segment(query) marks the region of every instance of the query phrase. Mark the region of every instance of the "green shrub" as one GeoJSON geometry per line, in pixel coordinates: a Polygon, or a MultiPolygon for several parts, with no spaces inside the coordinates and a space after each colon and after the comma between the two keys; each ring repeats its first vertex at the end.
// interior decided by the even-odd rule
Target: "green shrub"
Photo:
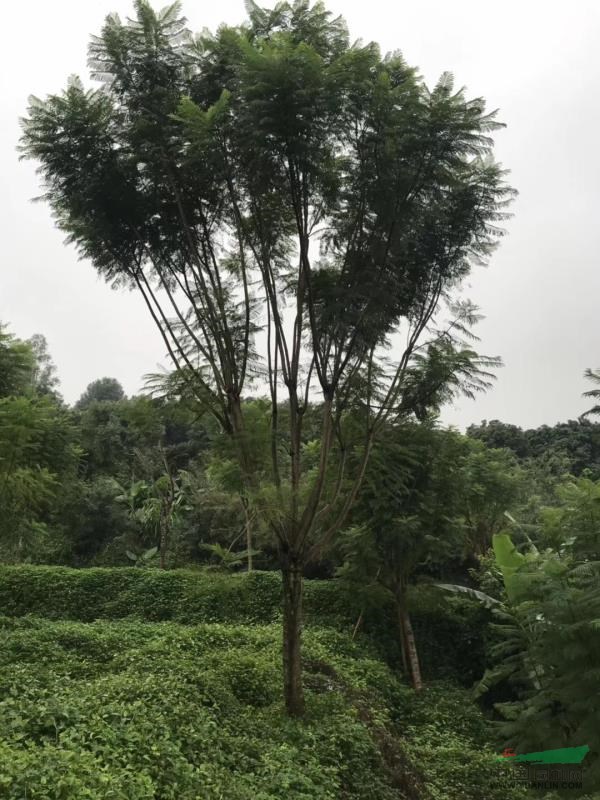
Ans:
{"type": "MultiPolygon", "coordinates": [[[[227,575],[208,571],[140,569],[136,568],[94,568],[77,570],[63,567],[19,566],[0,566],[0,611],[9,616],[33,614],[50,618],[81,620],[137,618],[148,621],[174,621],[187,624],[203,622],[254,623],[271,623],[280,617],[281,584],[279,574],[274,572],[227,575]]],[[[467,686],[483,675],[486,611],[464,600],[440,598],[431,591],[417,588],[411,594],[411,611],[425,679],[451,678],[467,686]]],[[[307,580],[305,584],[305,616],[307,625],[329,626],[348,632],[352,630],[362,610],[353,595],[338,581],[307,580]]],[[[375,644],[379,652],[390,664],[400,665],[400,657],[393,609],[385,608],[365,610],[361,636],[375,644]]]]}
{"type": "Polygon", "coordinates": [[[376,651],[331,628],[308,628],[305,634],[307,714],[302,722],[286,718],[281,700],[280,625],[150,623],[131,620],[87,623],[25,617],[0,619],[0,797],[10,800],[103,800],[110,798],[181,800],[393,800],[411,796],[417,799],[514,800],[521,795],[479,791],[499,773],[491,749],[486,745],[485,722],[466,701],[466,693],[447,687],[431,688],[419,697],[399,682],[390,669],[376,657],[376,651]],[[412,777],[423,783],[420,794],[407,795],[403,785],[412,777]]]}
{"type": "MultiPolygon", "coordinates": [[[[3,721],[0,743],[2,798],[83,798],[87,797],[176,798],[182,800],[261,797],[265,800],[310,798],[367,797],[367,787],[377,785],[380,798],[392,797],[376,744],[344,695],[309,693],[309,715],[305,724],[286,719],[281,703],[279,626],[185,626],[128,622],[87,624],[25,619],[1,623],[0,710],[3,721]]],[[[345,676],[350,656],[335,653],[336,668],[345,676]]],[[[323,648],[323,632],[317,647],[323,648]]],[[[347,676],[357,671],[354,663],[347,676]]],[[[331,632],[334,643],[340,635],[331,632]]]]}
{"type": "Polygon", "coordinates": [[[49,744],[39,748],[19,748],[0,740],[0,797],[13,799],[30,798],[36,800],[93,800],[114,798],[120,800],[127,798],[138,800],[154,797],[152,782],[147,775],[136,773],[132,767],[119,768],[112,765],[104,764],[92,753],[84,751],[76,752],[49,744]]]}
{"type": "Polygon", "coordinates": [[[417,695],[411,692],[405,692],[404,701],[395,708],[395,722],[407,737],[409,753],[419,764],[432,800],[467,800],[518,800],[524,796],[523,789],[515,785],[511,765],[500,763],[491,741],[489,724],[474,705],[468,692],[448,683],[429,687],[427,692],[417,695]]]}

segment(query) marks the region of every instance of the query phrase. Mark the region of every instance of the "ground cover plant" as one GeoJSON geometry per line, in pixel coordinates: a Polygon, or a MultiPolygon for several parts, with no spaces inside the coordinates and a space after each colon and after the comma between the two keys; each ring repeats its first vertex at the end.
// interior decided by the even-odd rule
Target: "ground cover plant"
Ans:
{"type": "Polygon", "coordinates": [[[12,799],[132,798],[215,799],[312,800],[462,797],[466,800],[516,800],[524,795],[505,783],[482,716],[466,701],[466,690],[442,684],[432,688],[428,699],[417,698],[367,646],[331,629],[310,628],[306,633],[307,715],[302,722],[287,718],[281,699],[278,625],[144,623],[120,620],[88,623],[5,617],[0,620],[0,707],[3,719],[0,734],[0,796],[12,799]]]}

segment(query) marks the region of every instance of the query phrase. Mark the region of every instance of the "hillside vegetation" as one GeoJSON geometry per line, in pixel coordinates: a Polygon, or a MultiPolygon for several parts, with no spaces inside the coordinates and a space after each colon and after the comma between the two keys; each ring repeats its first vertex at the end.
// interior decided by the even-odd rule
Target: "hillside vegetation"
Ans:
{"type": "MultiPolygon", "coordinates": [[[[478,351],[479,310],[463,293],[473,269],[487,262],[500,239],[515,192],[494,153],[493,133],[503,125],[481,97],[470,97],[446,71],[432,86],[400,54],[364,41],[318,0],[283,0],[270,9],[246,1],[246,20],[195,35],[189,30],[179,1],[157,11],[148,0],[134,0],[131,16],[109,15],[89,45],[90,83],[73,76],[63,91],[31,99],[21,123],[20,154],[36,163],[42,195],[69,244],[113,289],[134,291],[147,310],[168,353],[168,367],[145,377],[144,393],[130,398],[114,376],[97,377],[71,406],[64,401],[46,339],[39,333],[24,341],[0,324],[0,797],[10,800],[169,800],[520,800],[525,797],[500,750],[524,756],[571,747],[585,754],[585,789],[600,789],[600,429],[597,404],[578,420],[527,430],[495,419],[461,432],[439,425],[448,402],[489,390],[502,360],[478,351]]],[[[585,373],[597,387],[600,370],[585,373]]]]}
{"type": "MultiPolygon", "coordinates": [[[[506,769],[498,760],[487,723],[469,699],[468,691],[450,682],[434,682],[419,696],[406,686],[383,660],[377,642],[361,634],[353,643],[349,631],[309,624],[305,633],[307,716],[302,722],[286,718],[281,697],[281,629],[277,622],[272,593],[276,576],[229,577],[189,573],[110,569],[86,571],[26,567],[3,569],[0,578],[2,608],[9,615],[0,619],[0,701],[3,724],[0,741],[0,797],[54,800],[87,798],[263,800],[415,799],[516,800],[525,795],[505,783],[506,769]],[[130,611],[147,621],[124,619],[126,597],[131,601],[130,611]],[[184,606],[193,583],[196,589],[197,605],[184,606]],[[181,621],[149,622],[174,616],[181,621]]],[[[319,581],[308,597],[326,589],[319,581]]]]}

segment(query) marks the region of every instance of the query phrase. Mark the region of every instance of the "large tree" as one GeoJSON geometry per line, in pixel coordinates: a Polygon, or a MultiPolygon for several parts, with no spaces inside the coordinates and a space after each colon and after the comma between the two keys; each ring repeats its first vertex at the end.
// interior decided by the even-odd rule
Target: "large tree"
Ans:
{"type": "Polygon", "coordinates": [[[39,161],[48,201],[62,230],[108,282],[138,291],[158,327],[175,366],[177,387],[206,406],[236,443],[247,499],[267,522],[278,542],[284,589],[284,686],[288,712],[299,715],[303,709],[300,650],[303,565],[331,544],[357,497],[374,440],[388,421],[426,412],[449,388],[482,388],[485,365],[463,341],[473,310],[463,304],[450,319],[441,310],[473,263],[486,259],[500,232],[497,226],[511,193],[491,155],[490,133],[499,126],[480,98],[468,100],[446,73],[432,91],[398,53],[382,57],[376,44],[350,44],[344,21],[303,0],[263,10],[249,1],[247,23],[194,37],[187,32],[177,2],[157,14],[145,0],[135,0],[136,18],[125,23],[112,14],[90,46],[90,67],[101,88],[87,89],[74,78],[62,94],[31,100],[22,138],[23,155],[39,161]],[[252,388],[269,392],[271,407],[271,464],[258,467],[246,435],[243,399],[252,388]],[[310,400],[319,402],[320,422],[305,459],[304,417],[310,400]]]}

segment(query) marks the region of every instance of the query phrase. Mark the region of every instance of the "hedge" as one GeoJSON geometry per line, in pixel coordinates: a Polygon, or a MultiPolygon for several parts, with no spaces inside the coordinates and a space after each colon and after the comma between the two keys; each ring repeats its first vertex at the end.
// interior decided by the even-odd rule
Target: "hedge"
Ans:
{"type": "MultiPolygon", "coordinates": [[[[0,567],[0,614],[10,617],[21,617],[29,614],[54,619],[67,619],[85,622],[101,619],[115,620],[129,618],[152,622],[173,621],[185,624],[208,622],[233,623],[270,623],[280,618],[281,588],[280,575],[275,572],[257,572],[228,575],[209,571],[140,569],[136,568],[91,568],[78,570],[66,567],[17,565],[0,567]]],[[[483,673],[487,620],[485,611],[467,601],[437,597],[432,590],[414,588],[411,598],[411,614],[425,676],[429,678],[451,678],[465,685],[469,685],[483,673]]],[[[361,611],[358,599],[336,580],[306,580],[305,585],[305,618],[307,625],[325,625],[348,631],[352,630],[361,611]]],[[[384,607],[365,611],[361,635],[372,640],[389,663],[400,663],[393,609],[384,607]]]]}

